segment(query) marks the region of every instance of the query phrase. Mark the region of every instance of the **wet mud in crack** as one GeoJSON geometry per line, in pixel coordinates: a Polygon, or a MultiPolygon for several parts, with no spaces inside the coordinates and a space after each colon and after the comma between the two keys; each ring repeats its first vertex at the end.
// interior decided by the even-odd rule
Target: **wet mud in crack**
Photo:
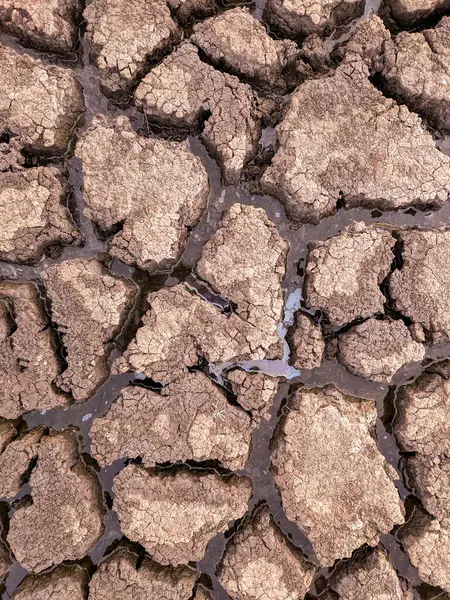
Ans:
{"type": "MultiPolygon", "coordinates": [[[[183,126],[181,135],[175,117],[162,124],[157,105],[151,106],[148,89],[145,103],[137,107],[133,95],[140,96],[136,89],[145,83],[146,75],[162,68],[163,75],[153,81],[155,86],[167,76],[170,84],[170,63],[164,75],[165,61],[181,49],[185,48],[196,22],[208,17],[210,2],[197,2],[201,16],[186,19],[175,0],[163,19],[173,19],[173,24],[165,26],[177,32],[168,40],[155,40],[158,59],[139,68],[132,83],[123,81],[114,68],[102,70],[93,58],[100,49],[91,40],[96,39],[94,21],[77,24],[79,40],[74,52],[60,56],[39,51],[36,40],[24,41],[24,48],[19,44],[14,34],[1,33],[0,43],[20,55],[41,60],[44,65],[62,65],[72,71],[80,84],[85,110],[77,117],[64,152],[55,152],[53,146],[42,150],[22,148],[20,152],[25,159],[25,169],[16,171],[21,174],[33,168],[53,166],[61,169],[68,181],[68,190],[65,195],[69,213],[80,234],[78,239],[70,244],[60,243],[48,244],[42,258],[20,262],[0,260],[0,284],[6,284],[32,284],[38,288],[37,300],[29,300],[30,305],[41,306],[40,316],[36,317],[38,334],[48,331],[49,338],[46,342],[54,351],[58,365],[55,376],[51,380],[51,389],[55,397],[43,407],[33,398],[20,397],[19,408],[13,408],[6,418],[16,433],[7,434],[6,448],[23,441],[31,431],[44,427],[42,440],[28,450],[31,459],[19,475],[19,491],[3,497],[1,501],[2,529],[0,548],[0,566],[4,545],[9,556],[4,577],[0,581],[1,600],[9,600],[20,591],[27,573],[52,573],[58,564],[81,565],[91,580],[89,596],[86,584],[80,597],[101,600],[94,582],[103,572],[106,557],[114,556],[117,549],[128,548],[139,556],[137,573],[143,574],[146,554],[165,565],[187,564],[191,574],[187,575],[189,595],[172,597],[201,598],[207,593],[216,600],[239,597],[227,572],[230,548],[238,548],[239,533],[249,530],[266,504],[276,529],[275,537],[281,534],[288,543],[289,550],[304,567],[302,588],[295,589],[289,597],[320,598],[327,600],[349,597],[341,590],[343,570],[364,562],[371,540],[381,550],[377,558],[382,562],[388,557],[383,573],[392,568],[398,586],[404,586],[395,598],[425,600],[449,597],[443,586],[426,577],[427,569],[414,558],[415,533],[408,534],[408,524],[415,523],[418,513],[423,510],[423,494],[414,487],[404,461],[421,452],[409,450],[403,441],[399,443],[396,434],[396,425],[403,407],[405,387],[420,385],[424,377],[438,377],[434,370],[450,358],[450,344],[443,335],[430,339],[432,329],[439,332],[445,325],[433,323],[433,328],[420,325],[410,336],[412,325],[421,322],[419,318],[406,316],[406,311],[398,308],[404,302],[403,297],[393,299],[392,274],[405,272],[403,263],[399,262],[395,248],[404,248],[409,242],[407,237],[400,243],[401,234],[411,229],[440,230],[450,226],[450,203],[448,199],[437,206],[419,208],[405,202],[395,208],[396,197],[388,207],[363,207],[364,202],[345,203],[346,195],[342,191],[332,210],[325,209],[317,223],[298,223],[288,200],[282,202],[264,191],[291,185],[281,177],[277,185],[263,187],[261,181],[281,154],[286,133],[274,130],[287,116],[279,107],[288,105],[296,86],[291,86],[285,96],[265,92],[254,86],[263,99],[250,100],[269,104],[260,109],[262,115],[249,136],[248,145],[252,145],[251,136],[258,135],[252,156],[242,161],[238,183],[224,185],[225,175],[231,171],[221,145],[219,116],[224,107],[203,109],[203,116],[191,123],[186,115],[181,119],[183,126]],[[309,526],[299,526],[289,499],[291,490],[284,488],[283,465],[275,464],[283,443],[285,453],[292,452],[295,465],[295,451],[290,444],[289,435],[299,435],[295,419],[302,419],[302,406],[322,402],[321,390],[333,385],[332,403],[340,419],[346,409],[340,394],[353,406],[355,398],[363,408],[365,400],[373,401],[376,407],[360,409],[361,413],[349,417],[351,435],[361,440],[369,464],[375,453],[388,464],[379,470],[380,487],[394,484],[398,499],[406,506],[405,527],[400,520],[382,515],[391,525],[361,535],[351,551],[343,550],[335,561],[326,541],[316,535],[314,519],[304,507],[309,526]],[[169,424],[166,443],[170,446],[173,424],[165,411],[175,393],[178,378],[170,372],[171,348],[159,347],[161,354],[167,357],[167,378],[157,376],[165,367],[141,359],[135,340],[148,328],[157,335],[164,331],[164,322],[165,299],[167,294],[177,302],[176,320],[195,331],[193,349],[183,347],[184,338],[175,350],[180,362],[196,356],[197,360],[181,364],[181,379],[192,380],[194,375],[199,374],[210,382],[229,410],[233,409],[249,423],[246,440],[239,439],[245,459],[243,468],[233,470],[226,465],[226,452],[218,444],[205,459],[202,447],[197,448],[194,427],[186,432],[192,457],[182,461],[156,461],[156,467],[147,463],[143,453],[131,453],[130,446],[109,451],[114,458],[105,466],[99,462],[101,437],[92,437],[93,421],[110,415],[112,410],[127,405],[123,393],[142,392],[143,398],[161,411],[157,418],[169,424]],[[198,194],[199,207],[204,196],[206,207],[192,226],[181,208],[172,207],[177,223],[169,233],[177,240],[166,251],[171,258],[171,265],[159,268],[157,259],[147,259],[148,268],[143,268],[143,257],[156,253],[151,246],[136,249],[129,240],[142,234],[138,225],[145,219],[157,202],[141,215],[134,205],[137,217],[121,215],[111,217],[111,223],[98,217],[94,187],[83,172],[83,164],[89,160],[89,148],[80,159],[78,144],[103,127],[106,135],[112,135],[110,126],[96,121],[99,115],[111,120],[126,117],[131,124],[115,130],[112,148],[123,142],[125,149],[132,139],[130,155],[134,152],[135,136],[147,140],[172,140],[187,139],[186,150],[208,174],[209,190],[206,198],[199,174],[197,188],[192,188],[192,195],[198,194]],[[356,221],[361,224],[362,231],[387,232],[392,254],[391,265],[375,285],[382,308],[337,323],[326,310],[315,308],[308,300],[308,264],[312,247],[346,234],[356,221]],[[131,498],[133,486],[154,486],[174,484],[187,473],[200,487],[208,476],[230,487],[230,517],[211,524],[203,514],[210,540],[200,560],[178,558],[160,541],[148,540],[138,529],[122,507],[137,501],[131,498]],[[226,354],[229,347],[219,348],[222,339],[218,334],[234,320],[234,336],[246,336],[245,322],[260,314],[249,300],[244,319],[239,293],[225,275],[220,281],[220,260],[215,258],[215,236],[226,228],[239,239],[238,224],[243,214],[253,224],[266,217],[275,226],[267,240],[267,255],[273,250],[280,265],[285,259],[285,269],[280,268],[282,306],[281,319],[277,320],[276,277],[271,283],[271,288],[264,289],[263,296],[274,295],[271,306],[263,306],[267,327],[275,322],[274,343],[263,336],[255,342],[261,357],[240,357],[238,352],[226,354]],[[21,532],[18,517],[35,504],[41,478],[45,481],[46,474],[39,475],[39,465],[60,477],[64,469],[54,457],[59,451],[72,465],[70,477],[79,477],[86,489],[84,494],[92,498],[92,530],[99,531],[93,540],[81,540],[74,556],[58,546],[59,555],[47,563],[39,555],[34,564],[25,551],[23,560],[19,560],[21,532]],[[399,368],[386,375],[385,364],[365,377],[357,370],[362,368],[345,359],[344,341],[350,334],[361,335],[359,328],[370,322],[396,324],[405,328],[408,344],[420,346],[415,361],[399,357],[399,368]],[[65,307],[59,286],[68,276],[60,266],[71,260],[80,262],[79,272],[80,286],[68,292],[75,302],[80,294],[84,299],[96,294],[101,297],[110,320],[104,324],[93,307],[90,317],[92,323],[101,322],[102,341],[99,345],[86,327],[81,334],[82,342],[91,355],[81,371],[79,354],[80,338],[72,333],[76,328],[70,320],[79,305],[65,307]],[[317,326],[324,348],[318,366],[311,368],[295,367],[292,331],[297,327],[299,315],[304,315],[312,326],[317,326]],[[180,284],[189,291],[192,304],[198,300],[199,312],[215,309],[214,317],[201,317],[214,329],[216,318],[222,329],[212,330],[219,340],[216,355],[202,336],[204,327],[189,320],[197,310],[183,304],[186,299],[179,290],[180,284]],[[271,386],[270,400],[262,407],[252,403],[251,390],[258,385],[271,386]],[[245,207],[262,210],[265,216],[251,211],[247,213],[245,207]],[[152,317],[158,302],[164,309],[152,317]],[[220,357],[208,362],[204,354],[220,357]],[[2,542],[18,540],[10,548],[2,542]],[[238,216],[231,212],[235,206],[240,206],[238,216]],[[211,268],[205,258],[208,250],[210,254],[211,268]],[[211,114],[213,126],[207,128],[211,114]],[[284,255],[283,242],[289,245],[284,255]],[[376,445],[372,449],[372,432],[376,445]],[[245,488],[251,482],[251,493],[245,488]],[[72,435],[77,447],[73,448],[72,435]],[[152,294],[150,304],[147,295],[152,294]],[[240,509],[243,502],[245,510],[240,509]]],[[[321,21],[314,31],[324,40],[325,55],[315,48],[315,57],[323,57],[325,71],[330,78],[338,65],[354,64],[354,57],[346,63],[346,43],[353,43],[359,27],[379,8],[378,3],[369,2],[352,18],[347,18],[347,26],[340,27],[329,18],[332,28],[321,21]],[[324,57],[327,53],[333,57],[327,61],[324,57]]],[[[292,40],[305,47],[309,24],[302,23],[297,31],[286,16],[281,18],[272,7],[278,3],[268,0],[248,5],[252,15],[266,26],[269,21],[270,40],[292,40]]],[[[202,81],[208,86],[212,70],[229,78],[224,85],[218,75],[214,85],[232,86],[230,73],[239,70],[218,64],[206,55],[210,51],[207,43],[200,56],[202,81]]],[[[307,77],[301,69],[296,82],[302,86],[322,77],[310,54],[308,59],[305,54],[299,60],[304,61],[307,77]]],[[[7,303],[0,302],[0,308],[7,307],[7,337],[24,329],[19,316],[7,303]]],[[[233,101],[241,97],[240,111],[249,110],[248,123],[255,117],[244,103],[243,81],[250,90],[249,79],[243,77],[235,84],[233,101]]],[[[450,139],[427,126],[427,132],[432,131],[436,144],[443,156],[450,156],[450,139]]],[[[139,201],[144,203],[148,190],[141,196],[141,183],[138,177],[131,184],[139,201]]],[[[225,419],[222,408],[213,405],[213,420],[221,426],[225,419]]],[[[375,52],[362,43],[363,60],[372,61],[375,52]]],[[[214,490],[214,482],[210,496],[229,497],[223,489],[214,490]]],[[[214,12],[221,14],[234,7],[214,5],[214,12]]],[[[161,504],[176,510],[170,499],[162,496],[161,504]]],[[[312,453],[308,460],[320,459],[322,449],[319,444],[316,456],[312,453]]],[[[197,549],[194,540],[187,543],[193,557],[197,549]]],[[[111,426],[120,427],[120,418],[127,419],[126,410],[111,426]]],[[[166,202],[179,193],[175,188],[162,202],[166,202]]],[[[61,503],[67,504],[63,494],[70,494],[70,487],[61,492],[61,503]]],[[[336,172],[344,181],[348,174],[336,167],[336,172]]],[[[8,286],[5,292],[0,289],[0,300],[10,293],[8,286]]],[[[352,255],[349,270],[358,259],[358,255],[352,255]]],[[[167,158],[162,159],[175,162],[180,159],[177,155],[167,158]]],[[[150,349],[156,340],[150,338],[145,340],[150,349]]],[[[261,294],[261,290],[250,288],[249,294],[261,294]]],[[[265,223],[261,230],[265,235],[270,226],[265,223]]],[[[80,511],[89,509],[80,499],[80,511]]],[[[263,273],[261,280],[268,279],[273,273],[263,273]]],[[[113,207],[102,206],[102,210],[113,212],[113,207]]],[[[181,388],[189,400],[191,391],[181,388]]],[[[337,454],[346,446],[343,442],[336,450],[337,454]]],[[[177,424],[180,439],[183,425],[177,424]]],[[[143,443],[150,443],[143,431],[143,443]]],[[[371,589],[366,587],[366,597],[370,597],[371,589]]],[[[396,347],[388,352],[401,354],[396,347]]],[[[157,236],[156,226],[149,235],[157,236]]],[[[150,49],[143,49],[144,54],[151,55],[150,49]]],[[[363,525],[357,524],[354,529],[364,529],[363,525]]],[[[219,243],[227,244],[226,235],[219,243]]],[[[192,397],[199,395],[199,390],[194,390],[192,397]]],[[[45,495],[38,500],[45,505],[45,495]]],[[[132,197],[125,199],[132,206],[132,197]]],[[[27,383],[32,389],[34,379],[27,383]]],[[[245,550],[245,540],[239,542],[245,550]]],[[[417,183],[411,175],[412,186],[417,183]]],[[[137,169],[144,168],[137,161],[137,169]]],[[[389,495],[389,503],[396,504],[389,495]]],[[[233,437],[233,446],[239,445],[233,437]]],[[[0,341],[4,331],[0,328],[0,341]]]]}

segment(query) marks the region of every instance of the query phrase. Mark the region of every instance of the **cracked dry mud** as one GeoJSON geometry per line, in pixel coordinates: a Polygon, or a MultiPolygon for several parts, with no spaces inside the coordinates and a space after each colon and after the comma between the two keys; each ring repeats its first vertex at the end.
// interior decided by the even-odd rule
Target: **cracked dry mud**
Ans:
{"type": "Polygon", "coordinates": [[[0,0],[0,600],[445,600],[450,598],[450,176],[450,5],[447,0],[384,0],[379,7],[368,0],[258,0],[255,4],[209,0],[0,0]]]}

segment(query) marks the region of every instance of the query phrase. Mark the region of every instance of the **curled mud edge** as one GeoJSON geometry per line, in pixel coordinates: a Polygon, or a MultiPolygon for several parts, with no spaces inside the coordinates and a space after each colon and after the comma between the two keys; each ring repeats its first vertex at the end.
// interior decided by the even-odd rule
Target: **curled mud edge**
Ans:
{"type": "MultiPolygon", "coordinates": [[[[220,385],[225,385],[227,372],[236,368],[280,378],[279,388],[270,411],[270,419],[263,422],[253,434],[251,455],[245,470],[238,474],[250,476],[254,486],[254,493],[247,512],[241,521],[246,522],[260,504],[267,503],[271,513],[281,530],[311,563],[318,564],[312,546],[305,534],[286,518],[274,480],[270,472],[270,445],[290,394],[300,383],[307,388],[321,387],[331,383],[348,394],[375,400],[377,405],[376,433],[378,449],[398,473],[397,488],[402,500],[414,498],[414,492],[407,487],[400,466],[401,453],[393,434],[391,425],[395,414],[397,388],[418,378],[431,364],[450,357],[450,343],[430,348],[423,365],[415,364],[399,373],[392,387],[384,386],[350,374],[334,360],[325,360],[320,368],[302,372],[289,365],[290,349],[285,337],[298,309],[306,311],[302,295],[304,275],[299,265],[305,264],[308,243],[326,239],[337,234],[354,220],[370,224],[381,222],[397,228],[450,226],[450,202],[436,212],[410,209],[382,213],[364,208],[340,209],[333,216],[322,219],[318,225],[305,225],[296,230],[288,220],[283,207],[275,198],[250,194],[240,187],[221,187],[219,168],[197,137],[189,137],[190,147],[206,167],[211,182],[211,193],[207,208],[199,223],[191,232],[180,261],[168,272],[161,272],[151,276],[107,255],[108,241],[99,237],[92,222],[83,215],[82,178],[79,159],[71,158],[67,165],[71,194],[69,206],[83,237],[82,245],[63,248],[57,259],[46,257],[33,267],[0,261],[0,280],[41,283],[44,270],[72,258],[95,258],[103,262],[112,273],[128,278],[140,288],[140,294],[117,340],[109,361],[121,355],[126,344],[133,336],[146,309],[145,300],[146,293],[185,282],[189,289],[225,312],[232,310],[228,300],[215,293],[195,276],[193,270],[205,243],[214,233],[224,212],[235,202],[263,208],[277,227],[281,236],[290,244],[284,288],[285,299],[284,318],[277,331],[285,347],[282,361],[265,360],[204,365],[205,372],[220,385]]],[[[122,390],[130,384],[162,387],[159,383],[146,381],[141,373],[111,375],[85,404],[72,404],[69,408],[30,412],[23,417],[24,428],[43,426],[57,430],[73,426],[77,431],[80,453],[97,473],[105,499],[104,533],[89,553],[88,563],[91,571],[123,537],[117,515],[111,508],[113,478],[126,466],[127,460],[116,461],[113,465],[100,469],[93,459],[88,458],[91,443],[89,431],[93,419],[104,415],[122,390]]],[[[89,61],[89,44],[84,37],[81,43],[81,64],[74,68],[83,87],[86,110],[78,135],[86,131],[93,117],[99,114],[110,116],[125,114],[131,118],[135,129],[153,135],[144,116],[133,107],[120,109],[110,103],[100,90],[100,80],[97,69],[89,61]]],[[[382,536],[382,543],[398,573],[413,585],[415,599],[438,598],[444,593],[433,589],[423,583],[402,547],[402,543],[395,532],[382,536]]],[[[228,532],[211,539],[204,557],[196,566],[216,600],[225,600],[229,598],[216,575],[217,566],[221,560],[228,540],[240,526],[236,522],[228,532]]],[[[27,572],[15,561],[8,572],[1,600],[9,600],[27,572]]],[[[317,572],[306,599],[321,598],[333,569],[321,569],[317,572]]],[[[10,515],[15,511],[14,505],[30,493],[29,483],[25,481],[20,491],[8,504],[10,515]]],[[[450,137],[438,141],[439,148],[450,156],[450,137]]],[[[367,0],[365,16],[378,9],[378,1],[367,0]]],[[[265,0],[257,1],[256,17],[262,18],[265,0]]],[[[335,39],[334,44],[349,38],[348,31],[335,39]]],[[[270,133],[263,131],[261,148],[270,133]]],[[[8,44],[21,48],[8,37],[8,44]]],[[[194,464],[193,469],[210,468],[194,464]]]]}

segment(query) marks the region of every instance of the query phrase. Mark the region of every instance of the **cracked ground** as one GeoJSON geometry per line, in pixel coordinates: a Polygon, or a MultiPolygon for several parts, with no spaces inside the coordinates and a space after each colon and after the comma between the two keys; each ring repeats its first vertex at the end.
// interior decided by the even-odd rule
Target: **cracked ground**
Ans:
{"type": "Polygon", "coordinates": [[[450,600],[450,0],[235,0],[0,0],[0,596],[9,600],[450,600]]]}

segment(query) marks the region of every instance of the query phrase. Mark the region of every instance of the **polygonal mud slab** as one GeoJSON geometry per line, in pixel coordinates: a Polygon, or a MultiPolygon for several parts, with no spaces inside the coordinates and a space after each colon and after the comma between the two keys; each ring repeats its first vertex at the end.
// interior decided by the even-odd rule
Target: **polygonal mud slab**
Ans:
{"type": "Polygon", "coordinates": [[[162,474],[131,464],[121,471],[114,480],[114,507],[119,517],[122,530],[130,540],[139,542],[158,563],[177,565],[201,560],[208,543],[214,536],[227,530],[233,521],[245,515],[252,492],[252,486],[249,479],[236,476],[225,478],[203,472],[183,472],[162,474]]]}
{"type": "Polygon", "coordinates": [[[234,535],[230,541],[218,569],[218,579],[231,598],[239,600],[297,600],[305,595],[309,588],[315,572],[315,568],[304,560],[303,555],[287,541],[273,521],[266,505],[254,516],[252,521],[234,535]]]}
{"type": "Polygon", "coordinates": [[[401,269],[394,272],[389,280],[389,292],[394,301],[396,309],[422,327],[433,343],[447,342],[450,338],[450,314],[448,308],[448,300],[450,293],[450,231],[442,230],[407,230],[400,233],[400,239],[403,245],[402,250],[403,265],[401,269]]]}
{"type": "Polygon", "coordinates": [[[392,480],[394,475],[382,455],[377,449],[373,435],[377,414],[374,402],[355,398],[345,395],[331,385],[321,389],[311,390],[299,389],[288,404],[289,410],[280,425],[274,440],[272,454],[273,472],[276,484],[281,494],[282,502],[286,516],[306,532],[321,565],[332,565],[336,559],[351,556],[352,552],[364,544],[374,546],[378,543],[380,534],[389,532],[395,525],[403,522],[403,507],[392,480]]]}
{"type": "Polygon", "coordinates": [[[364,8],[364,2],[360,0],[269,0],[264,14],[269,23],[286,35],[295,36],[305,36],[312,33],[327,34],[337,27],[363,14],[364,8]]]}
{"type": "Polygon", "coordinates": [[[412,517],[401,531],[400,538],[412,563],[417,569],[422,580],[434,586],[438,586],[450,593],[450,519],[439,520],[432,517],[416,506],[412,517]]]}
{"type": "Polygon", "coordinates": [[[396,36],[394,40],[385,44],[385,61],[382,75],[386,80],[388,89],[390,93],[400,98],[413,110],[423,116],[443,134],[450,134],[450,17],[446,17],[433,29],[413,33],[403,32],[396,36]]]}
{"type": "Polygon", "coordinates": [[[383,313],[386,300],[380,289],[380,285],[389,273],[392,261],[394,257],[393,250],[396,241],[390,230],[375,226],[368,226],[356,221],[339,234],[324,241],[310,244],[306,265],[305,298],[310,307],[323,311],[333,325],[343,325],[356,319],[369,317],[376,313],[383,313]]]}
{"type": "Polygon", "coordinates": [[[68,406],[70,402],[69,398],[56,390],[55,383],[61,371],[61,365],[43,302],[36,287],[32,284],[1,282],[0,287],[0,416],[12,419],[32,410],[47,410],[52,408],[68,406]]]}
{"type": "Polygon", "coordinates": [[[385,42],[391,40],[391,35],[381,19],[374,12],[370,17],[362,19],[356,26],[349,40],[337,49],[337,54],[342,57],[343,63],[349,63],[363,61],[371,74],[382,71],[383,65],[385,42]]]}
{"type": "Polygon", "coordinates": [[[277,88],[283,91],[289,82],[295,82],[295,72],[303,63],[296,64],[299,56],[299,50],[296,44],[287,40],[275,40],[269,36],[265,28],[258,20],[253,17],[247,8],[234,8],[194,26],[194,33],[189,40],[201,48],[214,63],[219,67],[223,66],[258,84],[271,89],[277,88]]]}
{"type": "Polygon", "coordinates": [[[76,155],[81,159],[84,181],[85,215],[91,219],[106,233],[120,225],[120,230],[114,237],[110,246],[110,253],[121,260],[147,270],[167,269],[180,257],[190,230],[197,224],[206,206],[209,192],[208,176],[200,160],[192,154],[186,143],[179,143],[141,137],[133,131],[129,119],[123,116],[116,119],[110,119],[100,116],[95,118],[77,144],[76,155]]]}
{"type": "Polygon", "coordinates": [[[67,185],[59,170],[52,167],[36,167],[17,172],[0,173],[0,222],[3,224],[0,231],[0,260],[19,262],[37,261],[41,258],[44,251],[47,247],[54,245],[68,245],[77,240],[79,236],[64,204],[68,190],[67,185]]]}
{"type": "Polygon", "coordinates": [[[166,0],[95,0],[84,9],[83,16],[87,22],[86,37],[91,41],[91,58],[99,69],[102,88],[108,95],[119,91],[129,92],[134,81],[143,71],[148,60],[157,59],[174,44],[180,35],[177,24],[173,21],[166,0]]]}
{"type": "Polygon", "coordinates": [[[213,288],[236,306],[235,312],[241,318],[272,337],[276,336],[279,324],[282,320],[284,306],[282,285],[286,269],[286,259],[289,247],[288,242],[282,238],[273,222],[269,220],[263,209],[239,204],[234,204],[224,215],[215,234],[203,245],[201,257],[196,266],[196,271],[199,276],[211,284],[213,288]]]}
{"type": "Polygon", "coordinates": [[[309,369],[318,368],[322,364],[325,348],[325,344],[322,332],[320,326],[307,314],[297,311],[294,320],[294,324],[289,330],[286,338],[289,344],[292,355],[290,362],[296,369],[309,369]]]}
{"type": "Polygon", "coordinates": [[[278,150],[261,179],[263,191],[280,199],[284,204],[289,217],[298,222],[316,222],[335,212],[339,200],[350,206],[362,206],[391,210],[406,206],[440,206],[447,200],[450,190],[450,159],[436,148],[434,140],[424,127],[419,117],[381,94],[369,81],[367,68],[362,60],[343,64],[335,70],[331,76],[310,80],[299,86],[291,97],[284,119],[277,127],[278,150]]]}
{"type": "Polygon", "coordinates": [[[38,455],[39,442],[44,434],[44,428],[36,428],[28,433],[13,440],[3,449],[0,455],[0,497],[5,498],[11,498],[18,494],[24,481],[24,477],[32,462],[38,455]]]}
{"type": "Polygon", "coordinates": [[[189,600],[193,595],[193,591],[197,577],[196,571],[188,568],[182,568],[162,567],[146,557],[138,566],[138,556],[124,548],[116,551],[100,564],[91,581],[90,585],[89,600],[189,600]]]}
{"type": "Polygon", "coordinates": [[[243,469],[249,456],[253,426],[249,417],[243,410],[229,404],[224,394],[201,372],[186,375],[163,389],[161,395],[141,387],[126,387],[105,416],[94,420],[89,433],[92,441],[91,454],[103,467],[120,458],[141,458],[145,466],[152,467],[159,463],[172,463],[189,461],[218,461],[221,466],[234,470],[243,469]]]}
{"type": "Polygon", "coordinates": [[[414,340],[405,324],[400,320],[380,320],[371,318],[361,324],[352,327],[338,338],[338,360],[350,373],[367,378],[382,384],[389,384],[399,369],[411,363],[422,361],[425,356],[425,347],[414,340]]]}
{"type": "Polygon", "coordinates": [[[393,17],[402,28],[410,28],[419,25],[420,22],[435,18],[444,13],[450,8],[450,0],[385,0],[385,3],[389,8],[393,17]]]}
{"type": "Polygon", "coordinates": [[[236,369],[225,374],[226,378],[231,384],[232,391],[236,395],[238,404],[245,410],[251,413],[253,421],[258,424],[262,419],[268,420],[270,416],[269,412],[278,389],[279,379],[258,373],[249,373],[240,369],[236,369]]]}
{"type": "Polygon", "coordinates": [[[31,495],[31,502],[17,509],[11,518],[7,540],[17,560],[28,571],[39,572],[65,560],[79,560],[85,556],[101,535],[103,530],[103,506],[101,489],[96,477],[85,465],[79,455],[76,436],[73,431],[67,430],[61,433],[53,433],[43,438],[39,444],[38,461],[30,477],[31,495]]]}
{"type": "Polygon", "coordinates": [[[42,276],[51,302],[52,320],[57,324],[66,352],[67,368],[58,379],[58,385],[64,390],[71,393],[76,401],[82,402],[88,399],[107,378],[109,374],[108,358],[113,346],[112,341],[122,328],[136,296],[136,285],[130,281],[113,275],[97,260],[81,260],[76,259],[63,262],[47,269],[42,276]]]}
{"type": "Polygon", "coordinates": [[[256,154],[261,130],[257,96],[248,85],[240,82],[236,77],[220,72],[201,60],[196,47],[190,43],[185,43],[150,71],[137,88],[135,95],[137,104],[150,119],[167,127],[194,129],[206,118],[201,137],[208,149],[218,161],[221,167],[224,180],[229,184],[238,182],[243,166],[256,154]]]}
{"type": "Polygon", "coordinates": [[[39,575],[29,575],[22,581],[13,595],[12,600],[84,600],[87,598],[89,578],[88,570],[79,565],[69,566],[62,565],[47,573],[39,575]]]}
{"type": "Polygon", "coordinates": [[[339,599],[346,600],[360,600],[364,598],[372,600],[413,600],[413,591],[409,584],[398,576],[385,551],[378,547],[371,551],[364,550],[355,554],[351,560],[340,564],[334,571],[329,580],[329,587],[337,594],[339,599]]]}
{"type": "Polygon", "coordinates": [[[207,302],[195,294],[191,294],[182,283],[174,287],[165,288],[148,296],[150,308],[142,319],[143,325],[138,329],[135,337],[122,356],[114,361],[112,369],[113,373],[134,372],[142,373],[156,381],[167,382],[173,381],[186,372],[188,367],[195,366],[203,358],[212,363],[232,363],[237,361],[282,358],[283,354],[282,342],[276,332],[271,334],[261,330],[257,326],[242,319],[234,313],[228,317],[217,307],[207,302]]]}
{"type": "Polygon", "coordinates": [[[81,4],[80,0],[46,0],[42,2],[34,0],[0,0],[0,30],[15,35],[26,45],[45,51],[60,53],[66,53],[73,49],[78,39],[78,23],[80,16],[81,4]]]}
{"type": "Polygon", "coordinates": [[[62,153],[66,151],[69,140],[84,109],[84,103],[80,85],[71,70],[53,65],[47,65],[25,53],[20,53],[0,44],[0,135],[7,133],[18,137],[21,145],[29,150],[51,153],[62,153]]]}

